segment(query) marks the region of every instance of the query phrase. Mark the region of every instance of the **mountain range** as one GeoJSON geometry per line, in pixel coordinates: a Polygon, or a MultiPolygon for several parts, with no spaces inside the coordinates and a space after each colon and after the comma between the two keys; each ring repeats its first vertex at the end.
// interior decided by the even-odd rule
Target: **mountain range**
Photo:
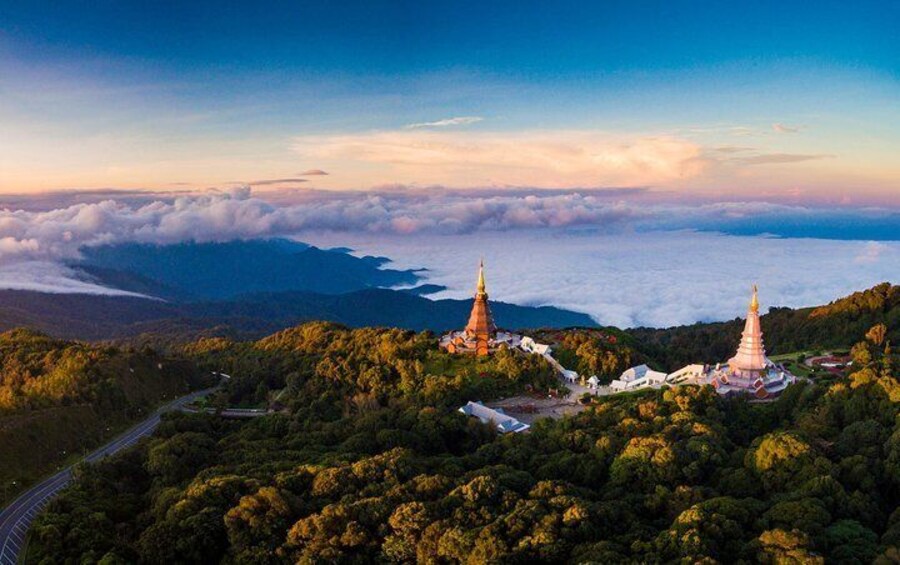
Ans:
{"type": "MultiPolygon", "coordinates": [[[[420,271],[386,269],[389,259],[382,257],[356,257],[344,248],[326,250],[282,238],[218,243],[181,243],[172,245],[126,244],[84,248],[80,259],[69,264],[84,279],[106,287],[136,293],[142,296],[82,294],[56,294],[16,290],[0,290],[0,330],[27,326],[57,337],[92,340],[132,338],[146,333],[186,340],[212,332],[250,340],[308,320],[330,320],[350,326],[392,326],[418,330],[442,331],[464,325],[471,306],[471,300],[432,300],[424,296],[443,290],[439,285],[420,284],[420,271]],[[384,287],[404,286],[401,290],[384,287]]],[[[534,307],[492,302],[495,315],[505,328],[595,326],[589,315],[550,307],[534,307]]]]}

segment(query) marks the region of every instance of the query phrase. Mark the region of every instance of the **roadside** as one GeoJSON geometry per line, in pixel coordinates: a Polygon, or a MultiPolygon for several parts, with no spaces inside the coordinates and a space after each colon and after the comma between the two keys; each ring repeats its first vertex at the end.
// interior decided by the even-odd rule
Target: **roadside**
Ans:
{"type": "Polygon", "coordinates": [[[210,394],[217,389],[217,386],[193,392],[162,405],[151,413],[149,417],[139,423],[134,425],[125,432],[83,458],[31,487],[14,500],[0,512],[0,565],[16,565],[27,544],[27,539],[31,523],[42,509],[56,494],[67,486],[72,479],[74,466],[81,462],[94,462],[134,445],[137,441],[151,434],[160,422],[162,414],[181,408],[200,397],[210,394]]]}

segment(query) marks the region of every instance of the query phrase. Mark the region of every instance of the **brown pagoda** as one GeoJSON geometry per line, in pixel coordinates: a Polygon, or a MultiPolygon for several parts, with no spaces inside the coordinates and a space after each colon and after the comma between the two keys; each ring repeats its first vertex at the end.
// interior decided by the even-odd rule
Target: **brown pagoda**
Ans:
{"type": "Polygon", "coordinates": [[[450,333],[441,340],[441,345],[452,353],[461,353],[485,356],[497,347],[496,339],[497,335],[497,329],[493,320],[488,301],[484,276],[484,266],[482,261],[479,267],[478,280],[473,305],[468,322],[464,330],[450,333]]]}
{"type": "Polygon", "coordinates": [[[488,355],[490,343],[496,332],[496,327],[493,320],[488,302],[488,296],[485,285],[483,259],[480,265],[477,285],[472,310],[467,324],[465,328],[465,335],[468,341],[474,342],[476,356],[488,355]]]}

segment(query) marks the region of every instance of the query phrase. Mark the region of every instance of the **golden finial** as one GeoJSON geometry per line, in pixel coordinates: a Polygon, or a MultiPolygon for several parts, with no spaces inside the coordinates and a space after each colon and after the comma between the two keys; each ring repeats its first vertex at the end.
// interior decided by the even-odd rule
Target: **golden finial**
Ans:
{"type": "Polygon", "coordinates": [[[480,262],[478,279],[477,288],[477,294],[485,294],[486,290],[484,275],[484,262],[482,257],[480,262]]]}
{"type": "Polygon", "coordinates": [[[757,284],[752,284],[752,296],[750,304],[750,311],[755,312],[753,313],[758,313],[759,309],[758,294],[757,284]]]}

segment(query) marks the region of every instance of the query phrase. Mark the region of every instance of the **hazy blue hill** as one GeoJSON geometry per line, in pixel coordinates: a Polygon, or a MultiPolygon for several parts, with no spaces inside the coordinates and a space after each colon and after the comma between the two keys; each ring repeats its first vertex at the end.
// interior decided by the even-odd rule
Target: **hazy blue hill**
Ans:
{"type": "MultiPolygon", "coordinates": [[[[26,291],[0,291],[0,331],[23,326],[37,329],[57,337],[91,340],[121,338],[150,333],[188,338],[213,333],[253,338],[310,320],[329,320],[352,326],[393,326],[417,330],[428,329],[437,331],[464,326],[471,307],[471,300],[432,300],[404,292],[385,289],[368,289],[339,295],[301,292],[245,294],[233,300],[178,303],[132,297],[42,293],[26,291]]],[[[550,307],[536,308],[493,302],[492,307],[498,323],[507,328],[589,326],[596,325],[587,315],[550,307]]]]}
{"type": "Polygon", "coordinates": [[[446,287],[442,285],[430,284],[424,284],[411,288],[397,289],[404,292],[420,296],[425,296],[446,290],[446,287]]]}
{"type": "Polygon", "coordinates": [[[185,243],[162,246],[130,243],[82,249],[83,259],[77,264],[90,276],[109,286],[171,299],[186,300],[219,300],[254,292],[306,291],[325,294],[338,294],[369,288],[415,283],[419,278],[411,271],[400,271],[381,268],[388,259],[372,257],[355,257],[342,250],[322,250],[302,243],[281,239],[269,239],[212,243],[185,243]]]}
{"type": "Polygon", "coordinates": [[[190,298],[190,295],[186,292],[159,282],[155,280],[130,271],[83,264],[78,267],[81,272],[87,275],[87,278],[103,286],[124,290],[166,300],[178,300],[190,298]]]}
{"type": "MultiPolygon", "coordinates": [[[[472,300],[431,300],[405,292],[385,289],[369,289],[340,295],[320,295],[308,293],[274,293],[243,296],[233,302],[200,304],[193,305],[192,312],[199,318],[211,317],[217,314],[229,318],[258,318],[293,322],[317,319],[334,321],[354,327],[371,326],[388,326],[419,330],[427,329],[441,331],[464,326],[471,310],[472,300]]],[[[591,326],[597,325],[588,315],[551,307],[528,307],[492,301],[491,308],[499,326],[507,328],[591,326]]]]}
{"type": "Polygon", "coordinates": [[[1,290],[0,295],[0,332],[22,326],[38,330],[59,338],[92,340],[113,337],[130,325],[141,321],[180,317],[181,306],[161,301],[133,297],[74,294],[52,294],[29,291],[1,290]]]}
{"type": "MultiPolygon", "coordinates": [[[[384,269],[387,257],[355,257],[342,248],[325,250],[281,238],[220,243],[184,243],[171,245],[121,244],[82,249],[83,257],[75,266],[89,279],[106,286],[157,298],[42,293],[23,291],[0,291],[0,330],[23,326],[39,329],[54,336],[87,340],[127,338],[139,335],[159,334],[160,338],[186,338],[213,333],[253,338],[308,320],[329,320],[352,326],[394,326],[416,330],[429,329],[437,331],[464,326],[472,301],[428,300],[421,295],[442,290],[442,286],[426,284],[404,290],[389,290],[381,287],[415,284],[419,279],[416,272],[384,269]]],[[[504,327],[559,327],[594,324],[589,316],[553,308],[534,308],[495,303],[495,313],[504,327]]]]}

